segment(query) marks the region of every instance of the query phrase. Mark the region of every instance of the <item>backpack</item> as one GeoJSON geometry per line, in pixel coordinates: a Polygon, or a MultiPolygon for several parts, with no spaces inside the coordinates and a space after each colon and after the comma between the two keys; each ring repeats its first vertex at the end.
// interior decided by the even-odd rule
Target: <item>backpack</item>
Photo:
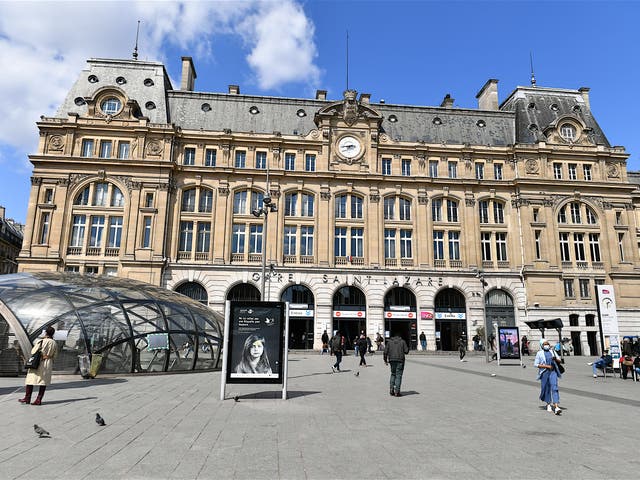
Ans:
{"type": "Polygon", "coordinates": [[[331,340],[331,346],[334,351],[342,350],[341,349],[341,336],[335,335],[331,340]]]}

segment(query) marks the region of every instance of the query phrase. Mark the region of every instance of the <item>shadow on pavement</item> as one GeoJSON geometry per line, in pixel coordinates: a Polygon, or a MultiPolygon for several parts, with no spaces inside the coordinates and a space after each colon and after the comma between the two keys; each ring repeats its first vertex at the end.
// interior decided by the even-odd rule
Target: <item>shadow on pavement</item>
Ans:
{"type": "Polygon", "coordinates": [[[80,398],[76,398],[66,399],[59,400],[43,401],[43,405],[63,404],[87,400],[96,399],[99,397],[84,397],[80,398]]]}
{"type": "MultiPolygon", "coordinates": [[[[267,391],[257,392],[249,394],[240,395],[236,396],[237,401],[253,399],[282,399],[282,391],[278,390],[279,391],[267,391]]],[[[291,399],[311,395],[322,393],[319,391],[287,391],[287,398],[291,399]]]]}

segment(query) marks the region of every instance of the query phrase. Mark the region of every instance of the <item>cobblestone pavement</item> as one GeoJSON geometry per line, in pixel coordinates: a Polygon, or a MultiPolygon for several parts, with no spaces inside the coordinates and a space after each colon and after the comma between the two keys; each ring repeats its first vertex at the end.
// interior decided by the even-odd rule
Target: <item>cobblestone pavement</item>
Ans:
{"type": "Polygon", "coordinates": [[[560,387],[563,414],[559,417],[545,411],[538,400],[539,389],[531,357],[525,358],[525,366],[486,364],[483,356],[468,356],[464,363],[455,356],[410,355],[406,363],[402,398],[388,396],[388,370],[379,354],[367,357],[368,368],[358,368],[358,359],[350,355],[343,360],[343,372],[331,374],[332,357],[311,353],[292,353],[289,365],[289,400],[283,401],[277,385],[228,385],[225,401],[219,401],[220,372],[148,376],[100,377],[91,381],[69,376],[55,377],[41,407],[19,405],[17,401],[24,393],[22,378],[0,378],[0,479],[334,479],[490,478],[495,479],[552,477],[566,479],[634,478],[640,467],[636,446],[640,431],[640,384],[614,377],[593,379],[587,357],[569,357],[560,387]],[[32,429],[36,423],[50,432],[52,438],[39,438],[32,429]],[[96,411],[105,418],[107,425],[100,428],[94,421],[96,411]]]}

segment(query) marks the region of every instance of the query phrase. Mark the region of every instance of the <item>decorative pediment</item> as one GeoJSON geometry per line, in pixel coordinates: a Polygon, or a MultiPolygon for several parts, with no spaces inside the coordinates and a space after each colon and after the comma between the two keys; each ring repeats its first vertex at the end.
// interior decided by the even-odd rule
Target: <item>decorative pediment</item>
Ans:
{"type": "Polygon", "coordinates": [[[367,119],[372,119],[380,123],[382,120],[382,115],[368,105],[357,100],[357,92],[354,90],[345,90],[343,94],[344,97],[342,101],[333,103],[323,108],[316,113],[314,120],[317,126],[321,126],[322,120],[331,117],[339,117],[347,126],[351,126],[360,120],[367,119]]]}

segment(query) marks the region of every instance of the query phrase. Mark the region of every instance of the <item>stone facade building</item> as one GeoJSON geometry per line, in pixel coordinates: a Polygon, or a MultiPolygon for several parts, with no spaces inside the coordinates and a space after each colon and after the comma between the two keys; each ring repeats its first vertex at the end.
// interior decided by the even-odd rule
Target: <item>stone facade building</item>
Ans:
{"type": "Polygon", "coordinates": [[[13,219],[5,217],[5,207],[0,206],[0,274],[8,274],[17,272],[18,268],[17,258],[21,249],[23,237],[23,225],[16,223],[13,219]]]}
{"type": "Polygon", "coordinates": [[[577,90],[519,86],[499,104],[497,80],[489,80],[478,92],[478,109],[458,109],[448,94],[438,107],[372,103],[369,94],[346,90],[342,98],[330,99],[320,89],[313,100],[245,95],[233,84],[226,94],[194,91],[196,73],[191,57],[184,57],[180,89],[174,89],[162,63],[128,60],[90,59],[55,116],[39,120],[40,145],[31,158],[34,168],[25,239],[19,260],[22,271],[51,270],[113,275],[137,279],[182,292],[222,311],[226,299],[259,299],[263,287],[266,299],[291,301],[291,347],[318,348],[322,332],[339,328],[352,337],[363,329],[370,335],[398,328],[414,345],[420,332],[426,333],[429,349],[453,350],[460,335],[471,337],[482,324],[517,325],[533,338],[524,321],[561,317],[578,353],[596,354],[598,325],[594,292],[596,283],[614,285],[622,334],[638,334],[640,200],[639,184],[630,182],[624,147],[611,146],[590,110],[588,87],[577,90]]]}

